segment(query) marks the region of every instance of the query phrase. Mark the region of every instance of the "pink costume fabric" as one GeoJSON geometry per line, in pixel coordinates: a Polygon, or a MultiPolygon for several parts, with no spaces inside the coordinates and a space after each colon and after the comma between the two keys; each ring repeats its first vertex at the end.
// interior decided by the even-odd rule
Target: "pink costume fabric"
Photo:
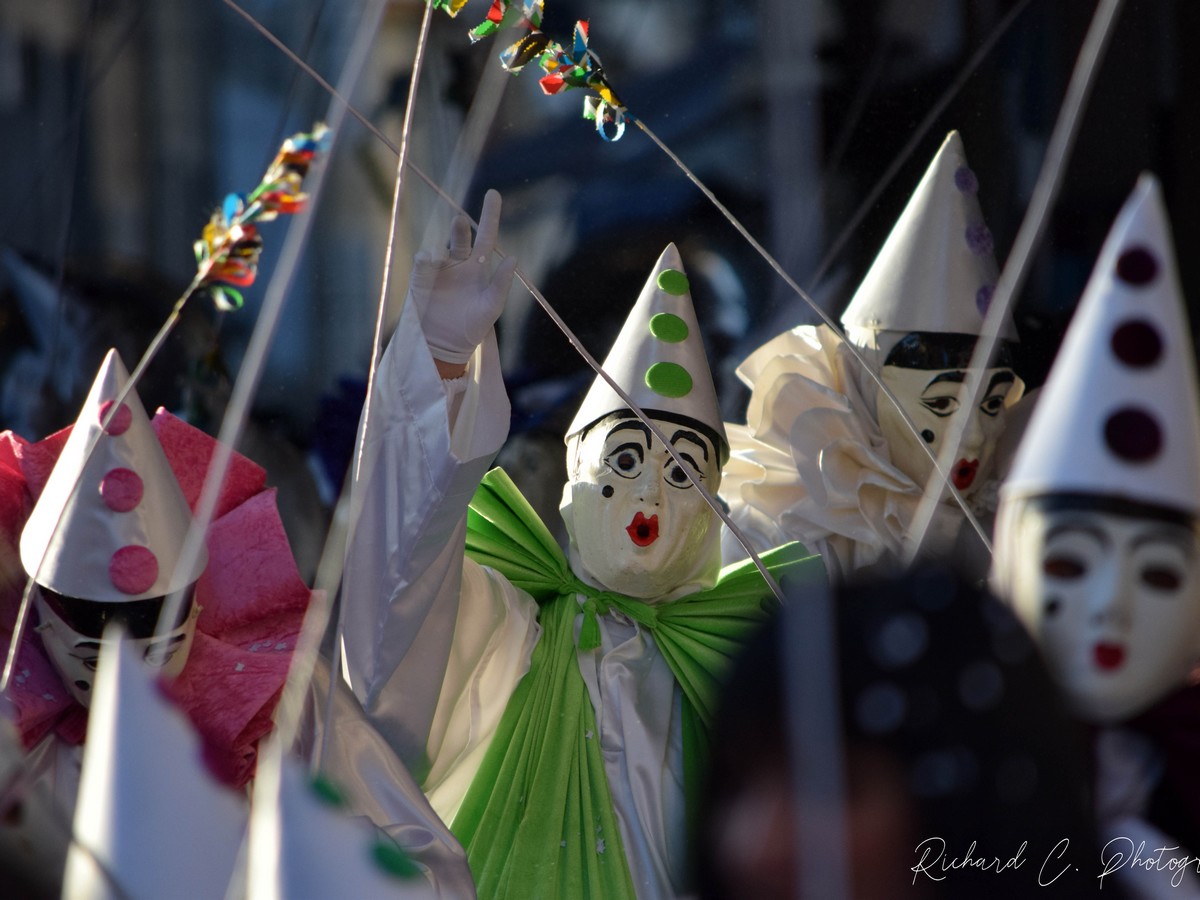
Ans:
{"type": "MultiPolygon", "coordinates": [[[[183,708],[204,739],[208,763],[218,776],[235,787],[245,785],[254,774],[258,741],[271,730],[273,710],[279,698],[311,593],[299,575],[276,508],[275,490],[266,488],[266,472],[248,459],[234,452],[207,536],[209,563],[196,588],[195,601],[201,608],[194,643],[182,674],[163,689],[183,708]]],[[[9,646],[26,578],[17,551],[21,530],[55,463],[69,432],[69,427],[34,444],[9,431],[0,435],[0,646],[9,646]]],[[[67,744],[81,744],[86,734],[87,710],[73,699],[47,657],[31,622],[23,635],[8,700],[27,751],[52,732],[67,744]]],[[[187,501],[194,510],[217,441],[161,409],[151,423],[187,501]]]]}

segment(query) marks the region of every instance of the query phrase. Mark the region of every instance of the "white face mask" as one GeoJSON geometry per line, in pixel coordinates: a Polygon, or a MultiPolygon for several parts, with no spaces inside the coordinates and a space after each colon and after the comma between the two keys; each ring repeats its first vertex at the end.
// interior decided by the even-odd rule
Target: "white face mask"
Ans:
{"type": "Polygon", "coordinates": [[[1172,690],[1185,684],[1200,652],[1200,581],[1196,569],[1200,548],[1195,530],[1180,524],[1090,510],[1044,510],[1032,504],[1020,511],[1011,556],[1010,600],[1016,612],[1042,647],[1046,662],[1075,711],[1090,722],[1105,723],[1119,722],[1143,711],[1172,690]]]}
{"type": "MultiPolygon", "coordinates": [[[[100,638],[83,634],[75,630],[56,613],[39,591],[35,591],[34,605],[39,617],[38,631],[47,654],[67,689],[82,706],[89,707],[97,663],[102,646],[107,642],[100,638]]],[[[190,611],[182,623],[160,639],[125,637],[125,641],[139,653],[148,665],[160,669],[163,676],[170,679],[178,676],[186,663],[194,638],[200,606],[192,601],[190,611]]]]}
{"type": "MultiPolygon", "coordinates": [[[[960,416],[968,416],[957,456],[948,472],[954,486],[965,496],[969,496],[985,481],[990,469],[996,442],[1004,430],[1007,406],[1019,400],[1020,390],[1012,368],[994,368],[985,370],[980,402],[968,410],[959,399],[965,388],[966,371],[961,369],[929,370],[886,365],[881,368],[880,379],[892,391],[916,427],[916,435],[907,425],[891,400],[879,389],[876,398],[879,424],[893,464],[922,487],[935,467],[923,447],[927,447],[937,456],[947,433],[960,416]]],[[[945,490],[942,499],[953,503],[951,495],[945,490]]]]}
{"type": "MultiPolygon", "coordinates": [[[[575,545],[585,568],[609,590],[644,599],[657,598],[693,579],[714,546],[707,538],[716,525],[716,515],[664,447],[639,420],[615,414],[594,425],[571,450],[574,459],[570,490],[575,545]]],[[[720,464],[711,440],[685,424],[654,420],[711,494],[719,488],[720,464]]]]}

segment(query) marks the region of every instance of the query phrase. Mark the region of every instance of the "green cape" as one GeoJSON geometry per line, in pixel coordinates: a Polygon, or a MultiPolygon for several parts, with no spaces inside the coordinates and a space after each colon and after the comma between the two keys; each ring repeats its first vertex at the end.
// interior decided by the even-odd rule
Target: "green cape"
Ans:
{"type": "MultiPolygon", "coordinates": [[[[658,606],[586,585],[574,575],[561,548],[506,473],[496,468],[485,476],[468,511],[467,552],[475,561],[496,571],[537,600],[542,634],[533,652],[530,669],[515,689],[495,735],[451,828],[465,847],[480,897],[519,900],[594,898],[636,898],[609,790],[590,699],[578,665],[573,632],[576,616],[585,613],[578,646],[585,651],[600,645],[596,617],[616,608],[649,632],[682,689],[682,715],[687,807],[692,811],[707,750],[706,741],[724,674],[747,638],[778,603],[756,567],[749,561],[723,569],[714,587],[658,606]]],[[[825,579],[823,563],[794,542],[761,556],[775,578],[825,579]]]]}

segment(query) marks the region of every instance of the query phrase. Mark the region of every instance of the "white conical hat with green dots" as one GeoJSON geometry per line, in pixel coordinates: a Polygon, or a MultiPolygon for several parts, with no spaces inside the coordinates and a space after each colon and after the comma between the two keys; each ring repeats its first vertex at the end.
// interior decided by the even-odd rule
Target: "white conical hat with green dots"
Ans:
{"type": "Polygon", "coordinates": [[[1060,348],[1002,490],[1002,499],[1048,493],[1085,493],[1119,497],[1200,514],[1200,402],[1191,336],[1173,252],[1169,222],[1158,181],[1144,174],[1113,225],[1060,348]]]}
{"type": "Polygon", "coordinates": [[[23,530],[20,542],[21,560],[28,574],[46,588],[70,597],[107,602],[124,602],[162,596],[183,588],[200,578],[208,558],[203,551],[186,571],[177,566],[193,516],[135,390],[130,392],[116,410],[111,409],[131,377],[115,350],[108,351],[79,416],[23,530]]]}
{"type": "Polygon", "coordinates": [[[205,766],[201,738],[185,714],[165,697],[157,684],[159,672],[144,663],[139,652],[110,627],[100,653],[89,717],[74,822],[75,837],[65,868],[63,897],[86,898],[193,896],[222,897],[235,870],[248,816],[244,795],[216,781],[205,766]],[[115,883],[123,889],[119,894],[110,886],[115,883]]]}
{"type": "MultiPolygon", "coordinates": [[[[602,367],[613,379],[648,415],[658,412],[687,417],[706,426],[720,438],[722,460],[728,456],[728,446],[715,389],[680,255],[673,242],[662,252],[602,367]]],[[[568,438],[607,415],[628,408],[628,404],[598,375],[566,434],[568,438]]]]}
{"type": "MultiPolygon", "coordinates": [[[[962,140],[957,131],[950,131],[841,318],[848,332],[877,331],[980,334],[998,277],[992,234],[984,221],[978,197],[978,180],[968,165],[962,140]]],[[[1014,341],[1017,335],[1010,317],[1006,317],[1000,330],[1000,337],[1014,341]]]]}

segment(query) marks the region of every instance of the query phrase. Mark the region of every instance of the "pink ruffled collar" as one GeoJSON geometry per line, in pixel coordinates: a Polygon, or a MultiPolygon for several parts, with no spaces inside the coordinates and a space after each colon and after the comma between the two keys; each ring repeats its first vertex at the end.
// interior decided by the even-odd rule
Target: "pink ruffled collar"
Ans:
{"type": "MultiPolygon", "coordinates": [[[[181,676],[163,689],[183,707],[205,740],[207,760],[220,778],[240,788],[253,776],[258,741],[268,733],[311,593],[300,577],[276,508],[275,489],[265,487],[265,471],[245,457],[234,453],[207,537],[209,564],[195,591],[201,609],[193,648],[181,676]]],[[[34,444],[8,431],[0,435],[0,636],[6,653],[25,581],[17,550],[21,530],[69,434],[69,427],[34,444]]],[[[15,722],[28,749],[51,732],[67,743],[79,744],[86,735],[87,711],[74,700],[46,656],[35,632],[25,629],[9,698],[15,722]]],[[[216,441],[160,408],[152,423],[188,503],[194,508],[216,441]]]]}

